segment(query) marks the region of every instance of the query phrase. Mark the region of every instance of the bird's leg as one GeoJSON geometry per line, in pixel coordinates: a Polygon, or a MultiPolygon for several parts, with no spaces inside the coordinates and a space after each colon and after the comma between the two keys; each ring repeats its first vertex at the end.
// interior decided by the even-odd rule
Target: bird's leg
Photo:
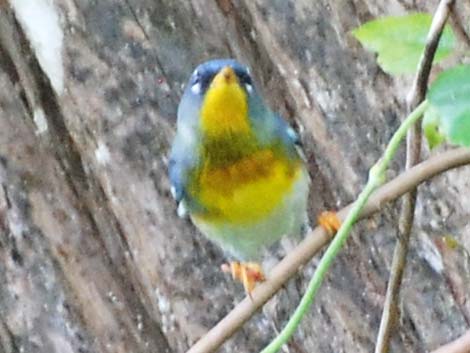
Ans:
{"type": "Polygon", "coordinates": [[[222,271],[226,273],[231,273],[233,278],[241,282],[242,283],[247,294],[251,296],[251,293],[255,287],[256,283],[264,281],[265,277],[262,268],[260,264],[253,262],[231,262],[228,264],[223,264],[221,267],[222,271]]]}
{"type": "Polygon", "coordinates": [[[341,226],[341,222],[338,217],[336,212],[328,211],[324,211],[318,216],[317,221],[318,223],[330,236],[336,233],[340,227],[341,226]]]}

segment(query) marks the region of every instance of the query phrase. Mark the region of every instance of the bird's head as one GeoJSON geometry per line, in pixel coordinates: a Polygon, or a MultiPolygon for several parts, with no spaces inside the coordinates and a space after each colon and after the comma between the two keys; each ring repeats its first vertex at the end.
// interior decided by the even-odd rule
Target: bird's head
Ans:
{"type": "Polygon", "coordinates": [[[190,78],[180,108],[196,113],[198,119],[197,123],[198,127],[203,134],[210,137],[217,137],[229,133],[247,133],[251,130],[250,117],[251,105],[256,104],[256,94],[249,69],[234,60],[228,59],[219,59],[206,62],[196,68],[190,78]]]}

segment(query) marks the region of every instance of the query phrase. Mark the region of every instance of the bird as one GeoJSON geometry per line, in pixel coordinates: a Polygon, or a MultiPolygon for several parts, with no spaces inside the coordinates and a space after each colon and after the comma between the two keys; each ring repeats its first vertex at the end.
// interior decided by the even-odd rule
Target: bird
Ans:
{"type": "Polygon", "coordinates": [[[299,234],[306,222],[310,179],[307,167],[300,148],[300,139],[294,129],[279,115],[269,108],[255,86],[249,68],[233,59],[213,59],[196,66],[187,83],[178,107],[176,132],[171,149],[168,169],[172,195],[178,204],[177,212],[180,217],[188,216],[199,231],[236,260],[222,266],[222,270],[231,272],[236,279],[242,282],[246,292],[250,294],[256,284],[266,279],[259,261],[264,250],[285,235],[299,234]]]}

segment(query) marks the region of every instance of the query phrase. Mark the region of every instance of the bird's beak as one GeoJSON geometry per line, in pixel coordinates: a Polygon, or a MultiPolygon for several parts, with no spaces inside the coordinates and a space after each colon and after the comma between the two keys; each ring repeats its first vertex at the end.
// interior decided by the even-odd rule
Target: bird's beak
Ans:
{"type": "Polygon", "coordinates": [[[227,67],[222,68],[213,79],[211,85],[212,86],[219,86],[228,85],[236,83],[238,82],[236,75],[234,71],[230,66],[225,66],[227,67]]]}

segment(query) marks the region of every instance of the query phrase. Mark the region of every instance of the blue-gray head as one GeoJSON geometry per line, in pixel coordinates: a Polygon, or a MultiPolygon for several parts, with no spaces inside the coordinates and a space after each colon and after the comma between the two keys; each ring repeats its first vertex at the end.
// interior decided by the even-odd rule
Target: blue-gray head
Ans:
{"type": "Polygon", "coordinates": [[[178,109],[178,120],[187,123],[196,124],[199,116],[200,110],[207,92],[217,75],[227,68],[231,69],[238,84],[245,93],[250,117],[257,116],[264,110],[264,105],[255,88],[249,68],[232,59],[215,59],[203,63],[196,67],[188,81],[178,109]]]}

